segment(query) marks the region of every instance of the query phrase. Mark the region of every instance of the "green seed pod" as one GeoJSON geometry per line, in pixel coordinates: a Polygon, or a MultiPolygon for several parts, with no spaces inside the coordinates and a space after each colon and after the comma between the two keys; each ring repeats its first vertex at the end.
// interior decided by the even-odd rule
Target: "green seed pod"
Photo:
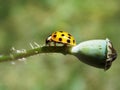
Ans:
{"type": "Polygon", "coordinates": [[[112,44],[109,39],[105,39],[107,40],[91,40],[83,42],[73,47],[71,51],[73,55],[75,55],[78,59],[87,64],[95,67],[104,69],[105,70],[109,69],[111,66],[113,61],[116,59],[117,55],[116,50],[114,49],[112,44]]]}

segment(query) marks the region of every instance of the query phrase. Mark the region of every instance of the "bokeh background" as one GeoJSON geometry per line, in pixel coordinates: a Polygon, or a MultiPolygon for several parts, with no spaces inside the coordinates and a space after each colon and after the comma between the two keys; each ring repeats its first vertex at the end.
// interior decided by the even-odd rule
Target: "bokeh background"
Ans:
{"type": "Polygon", "coordinates": [[[114,46],[116,49],[118,54],[118,58],[113,63],[112,67],[107,71],[89,66],[81,62],[75,57],[70,55],[54,54],[53,53],[49,54],[42,54],[33,56],[26,58],[26,61],[22,62],[18,60],[11,64],[11,62],[4,62],[0,63],[0,90],[120,90],[120,63],[119,58],[120,48],[120,8],[119,3],[120,5],[120,0],[0,0],[0,54],[9,54],[12,47],[19,49],[31,49],[29,43],[37,42],[38,44],[43,45],[47,36],[53,32],[60,29],[68,32],[73,35],[78,43],[86,40],[95,39],[104,39],[108,38],[112,41],[114,46]]]}

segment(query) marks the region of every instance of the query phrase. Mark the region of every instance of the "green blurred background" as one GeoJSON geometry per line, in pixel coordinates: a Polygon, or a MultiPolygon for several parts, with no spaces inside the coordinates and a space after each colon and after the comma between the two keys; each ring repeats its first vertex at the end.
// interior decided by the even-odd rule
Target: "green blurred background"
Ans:
{"type": "MultiPolygon", "coordinates": [[[[119,40],[120,36],[120,0],[0,0],[0,54],[9,54],[11,47],[15,47],[17,49],[31,49],[29,43],[37,42],[38,44],[43,45],[47,36],[56,30],[61,29],[68,32],[73,35],[78,43],[85,40],[94,39],[102,39],[109,38],[113,43],[119,55],[120,51],[119,49],[120,44],[119,40]]],[[[0,63],[0,90],[120,90],[120,65],[119,56],[115,62],[114,60],[112,67],[106,72],[104,70],[95,68],[87,65],[79,61],[76,57],[69,55],[65,56],[61,54],[41,54],[26,58],[25,62],[16,61],[14,65],[9,62],[0,63]]]]}

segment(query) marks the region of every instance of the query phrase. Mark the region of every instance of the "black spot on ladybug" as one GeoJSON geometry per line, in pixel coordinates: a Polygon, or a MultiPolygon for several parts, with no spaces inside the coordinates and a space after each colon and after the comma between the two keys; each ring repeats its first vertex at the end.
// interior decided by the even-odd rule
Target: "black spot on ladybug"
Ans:
{"type": "Polygon", "coordinates": [[[59,38],[59,41],[62,41],[62,38],[59,38]]]}
{"type": "Polygon", "coordinates": [[[67,39],[67,43],[70,43],[70,41],[71,40],[67,39]]]}
{"type": "Polygon", "coordinates": [[[61,36],[66,36],[63,34],[61,34],[61,36]]]}
{"type": "Polygon", "coordinates": [[[71,36],[71,34],[68,34],[68,36],[71,36]]]}
{"type": "Polygon", "coordinates": [[[53,35],[53,36],[55,39],[57,35],[53,35]]]}
{"type": "Polygon", "coordinates": [[[75,40],[73,40],[73,43],[75,43],[75,40]]]}
{"type": "Polygon", "coordinates": [[[58,31],[62,33],[64,31],[58,31]]]}
{"type": "Polygon", "coordinates": [[[71,37],[67,37],[70,39],[71,39],[71,37]]]}

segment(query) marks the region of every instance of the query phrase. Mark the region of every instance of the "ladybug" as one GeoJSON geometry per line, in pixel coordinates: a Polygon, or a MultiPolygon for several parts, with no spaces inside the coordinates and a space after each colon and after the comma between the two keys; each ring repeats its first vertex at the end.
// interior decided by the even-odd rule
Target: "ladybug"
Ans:
{"type": "Polygon", "coordinates": [[[51,35],[47,37],[46,41],[46,45],[49,45],[50,47],[50,43],[53,42],[54,42],[54,46],[56,46],[56,43],[62,43],[65,47],[67,45],[71,46],[75,46],[76,44],[76,42],[73,36],[67,32],[61,31],[57,31],[51,34],[51,35]]]}

